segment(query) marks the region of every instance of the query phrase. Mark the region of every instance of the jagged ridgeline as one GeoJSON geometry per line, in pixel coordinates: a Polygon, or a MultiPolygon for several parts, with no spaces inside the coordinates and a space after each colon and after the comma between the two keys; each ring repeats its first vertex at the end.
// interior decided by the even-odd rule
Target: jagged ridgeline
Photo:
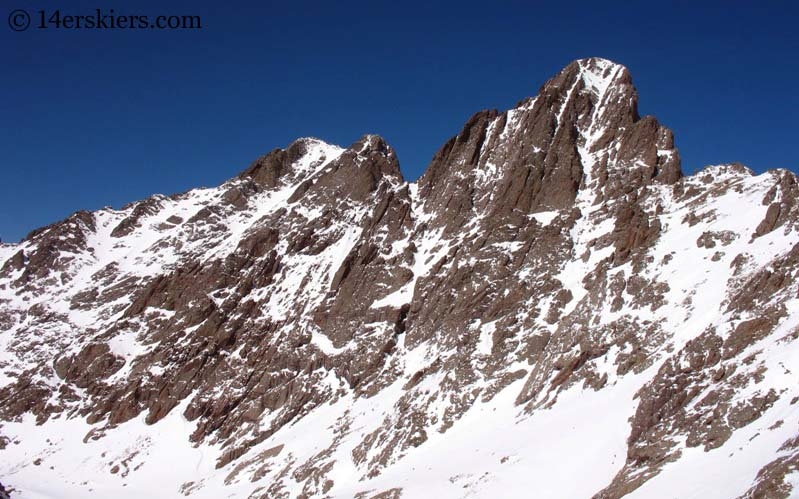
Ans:
{"type": "Polygon", "coordinates": [[[636,91],[626,68],[601,58],[574,61],[513,110],[477,112],[435,155],[425,174],[415,183],[404,182],[395,151],[380,137],[367,135],[346,149],[305,138],[260,157],[237,177],[217,187],[146,199],[121,208],[79,213],[32,233],[20,243],[0,245],[0,479],[14,497],[103,498],[112,497],[415,498],[436,497],[669,498],[791,497],[799,480],[799,242],[796,176],[777,169],[756,176],[742,165],[720,165],[684,177],[672,133],[654,118],[638,116],[636,91]]]}

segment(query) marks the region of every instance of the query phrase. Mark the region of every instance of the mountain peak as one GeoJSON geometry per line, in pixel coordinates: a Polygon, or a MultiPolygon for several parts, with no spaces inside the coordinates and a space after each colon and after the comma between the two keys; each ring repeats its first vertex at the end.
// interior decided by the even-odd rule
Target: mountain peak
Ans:
{"type": "Polygon", "coordinates": [[[582,59],[575,61],[580,70],[579,74],[586,88],[593,92],[598,96],[605,94],[609,88],[615,85],[628,85],[632,86],[632,79],[630,74],[626,67],[606,59],[599,58],[595,58],[582,59]]]}
{"type": "Polygon", "coordinates": [[[638,96],[629,72],[624,66],[602,58],[589,58],[573,61],[542,86],[538,95],[505,112],[483,111],[472,116],[458,135],[446,143],[434,157],[430,167],[420,181],[420,192],[431,206],[461,212],[453,218],[453,224],[464,223],[465,219],[476,214],[534,213],[539,211],[572,208],[580,190],[589,191],[591,201],[617,197],[652,182],[674,183],[682,176],[679,155],[674,145],[672,132],[650,117],[640,118],[637,111],[638,96]]]}
{"type": "Polygon", "coordinates": [[[237,178],[217,187],[152,198],[117,209],[80,212],[14,245],[0,245],[0,476],[24,497],[44,489],[62,498],[109,497],[126,490],[131,497],[430,497],[431,486],[443,497],[518,497],[532,488],[559,497],[686,496],[718,486],[696,469],[736,475],[719,496],[759,497],[787,489],[793,464],[799,463],[799,385],[785,366],[799,355],[799,243],[799,186],[793,173],[774,171],[755,176],[739,165],[715,166],[683,179],[671,132],[652,117],[637,117],[635,89],[626,68],[602,58],[575,60],[545,84],[537,96],[510,111],[479,111],[441,148],[418,183],[404,183],[395,151],[379,135],[365,135],[345,149],[306,137],[260,157],[237,178]],[[573,471],[591,469],[575,480],[573,471]]]}
{"type": "Polygon", "coordinates": [[[592,72],[601,76],[606,77],[612,74],[617,74],[628,73],[628,69],[623,65],[605,58],[594,56],[596,57],[591,57],[578,59],[572,62],[572,64],[577,64],[582,70],[592,72]]]}
{"type": "Polygon", "coordinates": [[[351,167],[367,168],[371,177],[376,181],[385,176],[395,183],[400,183],[404,181],[402,175],[397,154],[391,146],[380,135],[372,134],[366,134],[351,145],[342,155],[342,159],[349,156],[353,156],[351,167]]]}
{"type": "Polygon", "coordinates": [[[625,121],[634,121],[638,120],[637,107],[638,96],[630,73],[626,67],[603,58],[593,57],[572,61],[541,87],[539,95],[553,101],[562,102],[564,110],[569,101],[581,101],[581,107],[588,107],[590,112],[586,118],[594,118],[598,114],[616,114],[625,121]]]}
{"type": "Polygon", "coordinates": [[[377,153],[386,157],[396,158],[396,154],[393,148],[386,142],[384,138],[376,134],[365,134],[348,148],[359,154],[377,153]]]}
{"type": "Polygon", "coordinates": [[[260,186],[268,188],[274,188],[281,184],[295,182],[300,178],[307,175],[321,164],[328,162],[342,153],[343,149],[337,146],[329,144],[319,139],[308,137],[295,140],[284,149],[275,149],[257,159],[244,171],[238,177],[242,179],[250,179],[260,186]]]}

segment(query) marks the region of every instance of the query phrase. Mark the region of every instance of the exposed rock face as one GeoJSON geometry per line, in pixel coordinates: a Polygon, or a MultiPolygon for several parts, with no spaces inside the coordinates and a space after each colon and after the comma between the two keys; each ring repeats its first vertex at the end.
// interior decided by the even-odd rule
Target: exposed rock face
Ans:
{"type": "Polygon", "coordinates": [[[476,215],[517,216],[548,210],[572,208],[582,182],[584,188],[593,187],[598,201],[636,191],[643,186],[653,183],[673,184],[681,178],[680,162],[670,130],[661,127],[652,116],[640,120],[637,110],[637,96],[628,71],[623,67],[598,58],[574,62],[545,84],[537,97],[522,102],[517,108],[503,113],[483,111],[474,115],[466,124],[460,134],[442,147],[419,182],[420,195],[430,211],[457,217],[452,223],[463,225],[476,215]]]}
{"type": "Polygon", "coordinates": [[[346,149],[305,138],[262,156],[236,178],[214,188],[156,197],[115,210],[84,212],[34,232],[19,244],[0,246],[0,390],[0,476],[23,494],[39,481],[60,485],[65,497],[107,496],[124,486],[143,495],[214,497],[422,497],[435,487],[444,496],[508,497],[531,486],[548,497],[652,497],[683,484],[690,491],[715,486],[714,477],[689,473],[698,463],[737,475],[718,489],[717,497],[786,497],[795,494],[799,387],[793,368],[799,358],[799,250],[796,178],[788,171],[772,171],[756,177],[741,165],[718,166],[684,178],[672,134],[652,117],[638,117],[636,92],[626,68],[602,59],[576,60],[513,110],[477,112],[435,155],[426,173],[414,184],[403,181],[396,153],[380,137],[367,135],[346,149]]]}

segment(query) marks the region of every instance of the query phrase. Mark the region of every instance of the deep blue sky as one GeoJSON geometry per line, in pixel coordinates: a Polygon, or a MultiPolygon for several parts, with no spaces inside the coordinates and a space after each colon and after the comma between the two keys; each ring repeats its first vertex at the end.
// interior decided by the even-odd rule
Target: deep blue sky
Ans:
{"type": "Polygon", "coordinates": [[[0,151],[0,239],[13,242],[34,228],[60,219],[77,210],[121,205],[157,192],[171,193],[219,183],[235,175],[259,155],[306,135],[347,146],[365,133],[380,133],[397,151],[404,173],[409,180],[420,176],[436,149],[474,112],[484,108],[506,109],[536,92],[542,83],[574,58],[603,56],[628,66],[639,92],[641,114],[652,114],[674,131],[687,174],[710,163],[740,161],[759,171],[773,167],[796,168],[799,65],[798,9],[795,2],[720,2],[716,3],[624,2],[353,2],[260,2],[242,3],[196,0],[191,2],[3,0],[0,31],[0,151]],[[10,31],[5,19],[14,8],[27,9],[36,19],[39,8],[51,12],[60,5],[61,14],[90,14],[98,7],[121,14],[190,14],[202,17],[203,29],[195,31],[45,30],[10,31]]]}

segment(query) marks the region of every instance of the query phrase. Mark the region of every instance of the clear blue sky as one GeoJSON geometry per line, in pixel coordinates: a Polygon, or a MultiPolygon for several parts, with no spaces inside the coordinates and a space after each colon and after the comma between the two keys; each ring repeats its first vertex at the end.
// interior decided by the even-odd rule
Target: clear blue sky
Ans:
{"type": "Polygon", "coordinates": [[[799,168],[797,157],[799,10],[794,2],[651,2],[380,2],[230,2],[197,0],[184,2],[4,0],[0,30],[0,151],[0,238],[14,242],[30,230],[65,217],[76,210],[120,205],[157,193],[171,193],[219,183],[235,175],[259,155],[305,135],[346,146],[365,133],[379,133],[396,149],[406,178],[418,178],[439,146],[474,112],[486,108],[505,109],[536,93],[541,84],[574,58],[603,56],[628,66],[639,91],[641,114],[651,114],[674,130],[687,174],[710,163],[740,161],[759,171],[774,167],[799,168]],[[91,14],[98,7],[124,15],[201,15],[201,31],[31,29],[14,33],[5,21],[15,7],[29,10],[36,24],[39,8],[51,12],[60,5],[61,15],[91,14]]]}

